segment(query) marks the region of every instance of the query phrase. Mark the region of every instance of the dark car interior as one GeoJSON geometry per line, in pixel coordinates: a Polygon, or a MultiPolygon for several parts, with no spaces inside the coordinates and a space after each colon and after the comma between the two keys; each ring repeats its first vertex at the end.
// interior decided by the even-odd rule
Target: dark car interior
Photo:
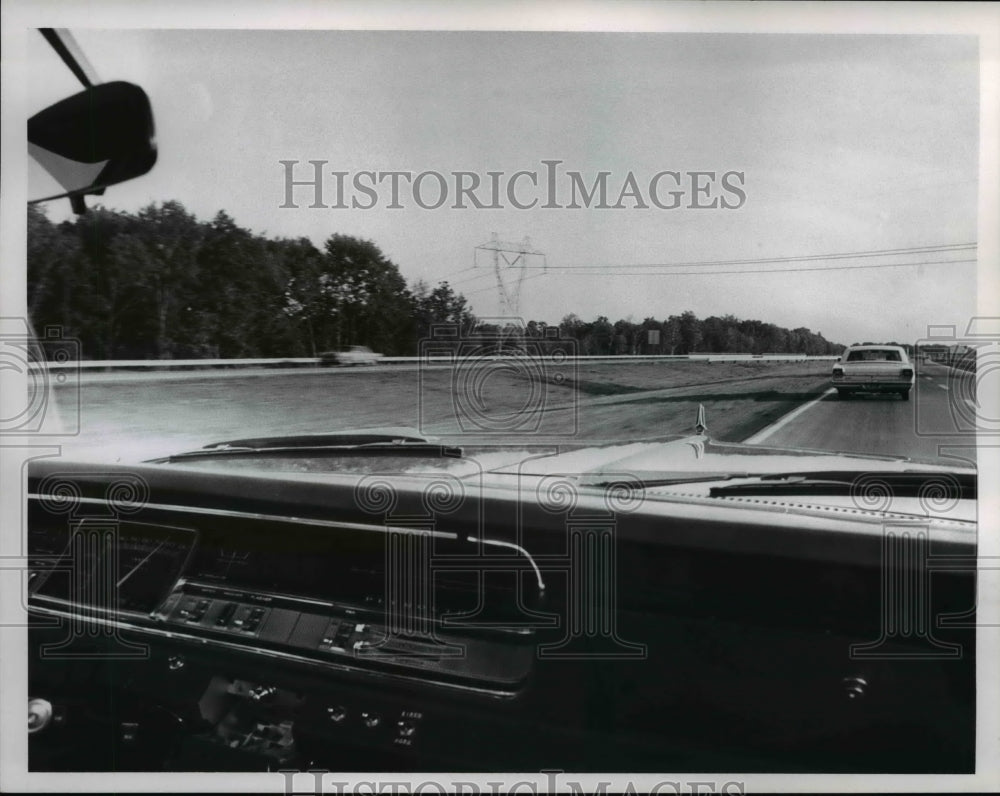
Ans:
{"type": "Polygon", "coordinates": [[[927,534],[925,525],[903,522],[898,541],[919,550],[888,576],[880,563],[883,540],[875,513],[816,518],[777,513],[766,498],[738,498],[739,508],[610,512],[584,504],[562,514],[489,493],[428,505],[425,490],[398,480],[359,499],[355,484],[156,465],[102,468],[41,460],[32,464],[29,486],[30,602],[30,691],[37,720],[29,741],[33,771],[366,770],[534,771],[555,766],[571,771],[649,771],[970,772],[975,756],[975,578],[958,566],[929,567],[926,560],[955,562],[975,555],[974,534],[927,534]],[[886,600],[887,578],[929,579],[931,600],[916,612],[886,600]]]}

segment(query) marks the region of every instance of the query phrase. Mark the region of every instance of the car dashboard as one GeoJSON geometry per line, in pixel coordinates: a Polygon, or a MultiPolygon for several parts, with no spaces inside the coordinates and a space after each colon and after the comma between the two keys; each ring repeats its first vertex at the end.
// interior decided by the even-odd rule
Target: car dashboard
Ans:
{"type": "MultiPolygon", "coordinates": [[[[632,506],[581,493],[573,505],[532,503],[515,491],[482,489],[429,501],[425,483],[404,478],[360,481],[222,473],[159,465],[95,467],[38,461],[28,474],[30,694],[39,717],[30,734],[30,767],[37,771],[306,771],[659,771],[966,772],[975,769],[975,577],[971,568],[931,566],[910,556],[887,572],[884,555],[886,516],[871,510],[811,516],[701,497],[695,507],[673,499],[632,506]],[[916,615],[885,599],[886,588],[903,577],[933,584],[916,615]]],[[[931,563],[975,559],[975,523],[893,521],[931,563]]]]}

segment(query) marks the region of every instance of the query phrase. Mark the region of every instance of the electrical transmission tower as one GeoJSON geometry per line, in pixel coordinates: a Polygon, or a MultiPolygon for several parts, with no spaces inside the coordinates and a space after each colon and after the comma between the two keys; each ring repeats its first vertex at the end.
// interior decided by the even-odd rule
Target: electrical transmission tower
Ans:
{"type": "Polygon", "coordinates": [[[479,266],[479,251],[492,252],[492,261],[498,292],[501,315],[510,318],[519,318],[521,286],[525,278],[529,257],[541,257],[543,269],[547,266],[544,253],[533,248],[528,237],[519,243],[502,242],[497,239],[497,234],[493,233],[489,242],[476,247],[474,251],[474,266],[479,266]]]}

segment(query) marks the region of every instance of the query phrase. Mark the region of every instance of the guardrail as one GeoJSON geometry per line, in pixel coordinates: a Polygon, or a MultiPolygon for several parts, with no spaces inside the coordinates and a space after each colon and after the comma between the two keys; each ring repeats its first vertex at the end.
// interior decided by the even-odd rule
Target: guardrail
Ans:
{"type": "MultiPolygon", "coordinates": [[[[54,371],[67,369],[78,370],[100,370],[213,369],[261,367],[318,367],[322,360],[317,357],[302,358],[211,359],[74,361],[62,362],[30,363],[29,369],[54,371]]],[[[759,361],[835,361],[839,356],[810,356],[794,354],[692,354],[688,355],[585,355],[574,357],[572,361],[598,361],[624,364],[645,361],[689,361],[710,362],[759,361]]],[[[474,361],[513,360],[522,358],[515,355],[492,355],[480,357],[429,356],[425,357],[381,357],[377,364],[450,363],[474,361]]]]}

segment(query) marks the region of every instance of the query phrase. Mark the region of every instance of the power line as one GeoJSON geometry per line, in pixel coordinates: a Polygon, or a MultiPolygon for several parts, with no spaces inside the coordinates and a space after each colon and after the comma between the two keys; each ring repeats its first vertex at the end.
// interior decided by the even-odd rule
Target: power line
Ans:
{"type": "Polygon", "coordinates": [[[695,275],[701,276],[801,272],[841,270],[853,270],[949,264],[962,264],[979,262],[976,258],[964,259],[914,262],[906,263],[887,263],[856,265],[807,267],[801,268],[784,268],[746,269],[719,271],[705,271],[701,270],[681,272],[675,271],[627,272],[617,271],[591,274],[596,277],[603,276],[670,276],[695,275]]]}
{"type": "MultiPolygon", "coordinates": [[[[668,271],[626,271],[618,269],[631,268],[674,268],[688,266],[712,266],[796,262],[808,262],[911,254],[956,253],[977,249],[977,243],[970,243],[930,245],[926,246],[838,253],[738,260],[694,261],[665,264],[648,263],[578,266],[548,266],[548,269],[568,271],[578,270],[595,271],[591,276],[679,276],[694,275],[701,276],[803,272],[816,271],[852,270],[976,263],[975,258],[905,262],[801,267],[724,270],[668,271]]],[[[454,285],[467,284],[490,274],[482,273],[457,281],[454,285]]],[[[492,289],[484,287],[465,293],[471,296],[492,289]]],[[[544,272],[524,277],[524,281],[546,275],[544,272]]]]}
{"type": "MultiPolygon", "coordinates": [[[[495,290],[495,286],[491,285],[473,291],[469,291],[466,295],[470,296],[489,291],[495,290]]],[[[543,272],[528,276],[526,276],[521,280],[522,282],[550,275],[543,272]]]]}
{"type": "Polygon", "coordinates": [[[480,272],[476,274],[457,281],[453,283],[448,283],[454,286],[471,282],[486,277],[492,276],[488,271],[480,270],[480,272]]]}
{"type": "Polygon", "coordinates": [[[957,253],[976,249],[978,244],[974,243],[946,244],[916,247],[823,254],[725,260],[682,261],[670,263],[627,263],[621,264],[556,266],[548,265],[548,269],[557,270],[602,270],[628,268],[670,268],[704,266],[748,265],[768,263],[801,262],[895,256],[918,254],[932,254],[957,253]]]}
{"type": "Polygon", "coordinates": [[[459,275],[465,273],[469,271],[476,270],[476,266],[473,265],[445,275],[437,279],[437,282],[448,281],[451,277],[459,275]]]}
{"type": "MultiPolygon", "coordinates": [[[[549,270],[602,270],[632,268],[669,268],[703,266],[747,265],[768,263],[799,262],[879,257],[883,255],[887,257],[921,253],[931,254],[955,253],[977,249],[977,243],[943,244],[891,249],[872,249],[853,252],[842,252],[825,254],[753,258],[730,260],[681,261],[670,263],[627,263],[598,265],[546,266],[549,270]]],[[[475,275],[459,281],[462,283],[476,280],[480,275],[475,275]]],[[[455,274],[460,274],[475,268],[465,268],[455,274]]]]}
{"type": "MultiPolygon", "coordinates": [[[[855,270],[900,267],[917,267],[927,265],[960,264],[976,263],[977,259],[959,259],[957,260],[925,261],[905,263],[873,264],[846,266],[822,266],[807,268],[790,268],[746,269],[723,271],[657,272],[628,272],[598,273],[592,274],[593,277],[650,276],[658,277],[691,275],[702,276],[779,273],[797,272],[804,273],[815,271],[848,270],[855,270]]],[[[549,275],[545,273],[540,273],[525,277],[524,281],[549,275]]],[[[482,288],[477,290],[468,292],[467,295],[474,295],[492,288],[482,288]]]]}

